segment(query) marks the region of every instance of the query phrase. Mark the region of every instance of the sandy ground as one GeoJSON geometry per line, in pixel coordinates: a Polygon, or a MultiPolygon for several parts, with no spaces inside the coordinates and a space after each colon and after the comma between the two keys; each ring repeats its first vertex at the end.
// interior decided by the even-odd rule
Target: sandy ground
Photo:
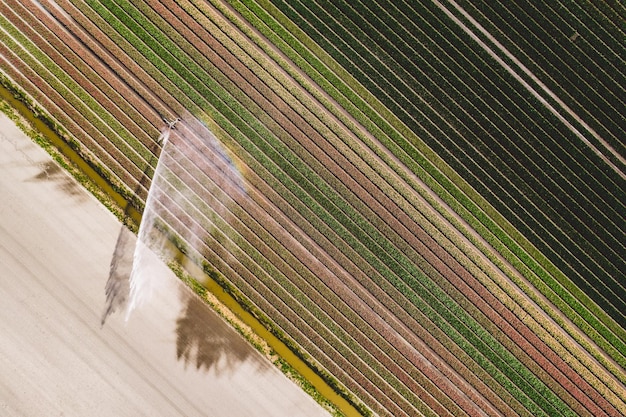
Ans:
{"type": "Polygon", "coordinates": [[[48,155],[21,132],[5,115],[0,115],[0,416],[321,416],[327,413],[261,356],[200,301],[162,264],[153,266],[152,296],[127,317],[123,312],[113,313],[101,327],[101,319],[105,303],[105,288],[112,258],[122,227],[117,219],[52,161],[48,155]]]}

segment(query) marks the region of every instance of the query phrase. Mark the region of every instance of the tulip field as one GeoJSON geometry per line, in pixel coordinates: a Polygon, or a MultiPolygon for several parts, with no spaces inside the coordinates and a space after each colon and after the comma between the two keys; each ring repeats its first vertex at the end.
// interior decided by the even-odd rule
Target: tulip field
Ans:
{"type": "Polygon", "coordinates": [[[247,0],[1,0],[0,5],[0,80],[45,118],[139,211],[143,209],[159,155],[168,171],[156,190],[159,221],[184,253],[212,274],[364,416],[620,416],[626,414],[626,46],[625,9],[619,2],[579,0],[500,2],[453,0],[405,1],[247,0]],[[157,139],[166,121],[181,117],[164,149],[157,139]]]}

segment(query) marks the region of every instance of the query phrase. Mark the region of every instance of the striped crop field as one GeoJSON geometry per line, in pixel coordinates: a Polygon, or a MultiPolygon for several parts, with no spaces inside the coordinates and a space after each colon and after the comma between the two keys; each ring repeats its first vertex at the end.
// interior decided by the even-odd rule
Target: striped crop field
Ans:
{"type": "Polygon", "coordinates": [[[626,66],[626,9],[617,1],[574,0],[500,2],[453,0],[398,1],[248,0],[0,0],[0,77],[5,85],[40,114],[139,211],[143,210],[159,154],[166,171],[155,190],[159,223],[188,257],[211,273],[363,415],[400,416],[620,416],[626,414],[626,66]],[[166,120],[181,117],[163,153],[158,139],[166,120]]]}

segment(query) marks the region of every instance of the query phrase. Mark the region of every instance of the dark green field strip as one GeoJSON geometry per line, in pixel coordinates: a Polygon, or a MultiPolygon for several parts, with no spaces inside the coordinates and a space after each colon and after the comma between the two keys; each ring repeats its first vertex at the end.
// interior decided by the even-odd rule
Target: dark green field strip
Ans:
{"type": "MultiPolygon", "coordinates": [[[[10,75],[18,80],[25,75],[28,82],[35,86],[37,90],[30,90],[29,94],[35,96],[40,103],[60,103],[61,113],[53,113],[55,118],[59,121],[77,138],[82,139],[77,142],[89,149],[91,156],[80,150],[82,156],[101,168],[103,164],[118,178],[125,184],[140,185],[129,173],[137,168],[118,149],[101,136],[101,133],[94,128],[90,120],[86,119],[84,115],[90,112],[82,108],[80,101],[75,99],[73,93],[60,84],[53,75],[48,75],[43,82],[42,74],[47,74],[47,70],[39,65],[39,61],[32,59],[30,55],[21,52],[19,56],[15,55],[13,51],[20,51],[20,48],[7,37],[1,47],[3,51],[3,56],[10,60],[10,65],[14,65],[19,71],[10,75]],[[75,108],[71,103],[78,104],[75,108]]],[[[139,193],[148,193],[145,189],[137,188],[139,193]]]]}
{"type": "MultiPolygon", "coordinates": [[[[460,78],[454,73],[449,71],[444,75],[438,74],[441,66],[433,67],[428,60],[419,60],[420,56],[428,54],[428,50],[420,42],[411,42],[412,35],[408,32],[404,31],[404,26],[400,25],[395,28],[395,31],[389,30],[384,34],[391,39],[390,43],[378,42],[381,44],[386,44],[397,51],[394,55],[394,59],[402,59],[407,60],[407,57],[418,57],[410,59],[420,62],[418,66],[412,66],[416,73],[424,74],[424,68],[426,68],[428,77],[433,78],[433,87],[438,93],[427,101],[448,100],[456,102],[461,99],[463,103],[467,104],[468,102],[459,91],[448,80],[457,80],[460,78]],[[445,85],[447,90],[440,89],[440,85],[445,85]],[[451,96],[446,90],[454,92],[451,96]],[[415,49],[409,44],[414,45],[415,49]]],[[[376,26],[380,26],[384,23],[376,18],[382,16],[387,16],[389,24],[393,25],[394,22],[389,15],[386,15],[384,10],[373,10],[370,15],[376,26]]],[[[359,26],[365,30],[371,29],[368,33],[370,37],[375,35],[378,31],[364,22],[359,22],[359,26]]],[[[469,109],[459,106],[455,108],[455,113],[466,113],[476,111],[470,107],[466,105],[469,109]]],[[[567,173],[567,176],[576,178],[576,171],[578,167],[576,169],[567,173]]],[[[484,105],[483,101],[479,95],[476,99],[480,105],[484,105]]],[[[518,135],[523,139],[525,130],[518,135]]],[[[368,11],[365,4],[361,11],[368,11]]],[[[596,195],[593,195],[590,204],[595,200],[596,195]]],[[[578,185],[584,185],[584,182],[577,182],[578,185]]],[[[568,168],[564,165],[563,169],[567,172],[568,168]]],[[[578,195],[574,195],[575,199],[579,199],[578,195]]],[[[574,202],[574,207],[580,203],[574,202]]],[[[439,61],[436,57],[434,61],[439,61]]],[[[506,121],[503,126],[507,126],[506,121]]],[[[488,135],[491,133],[483,132],[488,135]]],[[[499,115],[491,115],[497,117],[499,115]]],[[[482,128],[477,126],[479,130],[482,128]]],[[[565,183],[569,184],[569,180],[565,183]]],[[[615,226],[610,225],[611,228],[615,226]]]]}
{"type": "MultiPolygon", "coordinates": [[[[597,35],[612,26],[605,21],[602,26],[586,18],[584,11],[574,12],[565,7],[556,6],[558,10],[554,10],[554,5],[517,3],[504,6],[492,5],[495,11],[494,15],[506,21],[519,30],[521,35],[525,36],[520,43],[526,50],[529,45],[539,49],[535,55],[543,62],[553,64],[575,87],[582,82],[597,90],[588,90],[603,110],[607,106],[600,104],[605,101],[616,106],[613,112],[624,105],[623,91],[625,78],[619,69],[623,64],[623,54],[626,50],[622,41],[611,42],[609,47],[604,42],[613,40],[611,36],[597,35]],[[578,32],[579,37],[573,40],[569,37],[578,32]]],[[[570,2],[568,8],[577,8],[575,2],[570,2]]],[[[623,130],[623,115],[621,115],[621,125],[623,130]]]]}
{"type": "MultiPolygon", "coordinates": [[[[554,283],[549,277],[543,275],[543,280],[549,283],[551,283],[552,287],[556,289],[557,293],[561,294],[560,296],[567,300],[571,303],[575,300],[571,299],[571,297],[568,293],[564,293],[561,289],[558,288],[558,283],[555,288],[554,283]]],[[[560,307],[562,309],[568,312],[569,316],[573,317],[568,309],[569,307],[561,302],[557,299],[553,299],[560,307]]],[[[544,294],[547,290],[547,294],[551,294],[551,290],[545,287],[543,283],[535,280],[535,285],[538,285],[544,292],[544,294]]],[[[573,305],[578,307],[578,311],[587,316],[587,321],[594,322],[595,318],[580,310],[580,306],[574,302],[573,305]]],[[[283,31],[281,36],[284,36],[291,41],[288,43],[292,45],[296,45],[299,43],[294,42],[294,38],[289,38],[289,34],[283,31]]],[[[594,329],[587,326],[586,330],[588,333],[593,335],[595,331],[594,329]]],[[[293,56],[294,61],[299,62],[301,66],[304,62],[296,56],[293,56]]],[[[324,78],[319,78],[315,80],[321,84],[327,83],[324,78]]],[[[262,10],[256,9],[255,8],[255,12],[264,17],[262,10]]],[[[343,101],[342,105],[349,108],[351,103],[343,101]]],[[[374,120],[378,117],[376,113],[369,113],[374,120]]],[[[518,264],[518,268],[521,268],[522,271],[524,271],[526,267],[524,265],[518,264]]],[[[249,20],[255,16],[248,13],[246,16],[249,20]]],[[[273,25],[270,20],[270,25],[274,28],[280,29],[280,26],[273,25]]],[[[273,33],[265,31],[265,34],[271,38],[273,33]]],[[[575,287],[571,288],[570,287],[570,291],[580,291],[575,287]]],[[[327,78],[332,78],[333,74],[326,74],[327,78]]],[[[578,319],[574,318],[575,322],[576,322],[580,325],[582,325],[578,319]]],[[[585,297],[585,294],[579,293],[578,297],[585,297]]],[[[534,270],[541,275],[544,273],[536,269],[534,270]]],[[[363,120],[363,123],[367,125],[369,120],[363,120]]],[[[245,13],[247,10],[239,8],[239,10],[245,13]]],[[[274,35],[273,42],[278,43],[275,36],[274,35]]],[[[453,205],[454,207],[454,200],[448,200],[453,205]]],[[[285,51],[289,52],[291,50],[286,47],[285,51]]],[[[495,241],[491,240],[492,244],[496,244],[498,246],[495,241]]],[[[291,30],[297,32],[297,29],[291,28],[291,30]]],[[[301,53],[307,52],[304,50],[300,49],[301,53]]],[[[526,270],[525,274],[531,273],[530,271],[526,270]]],[[[559,319],[559,316],[553,316],[554,318],[559,319]]],[[[310,72],[308,73],[315,75],[315,72],[310,72]]],[[[513,259],[509,258],[515,264],[516,263],[513,259]]],[[[259,26],[262,30],[263,28],[262,24],[259,26]]],[[[483,222],[488,219],[483,218],[483,222]]],[[[530,259],[525,259],[527,263],[530,259]]],[[[534,265],[530,261],[529,265],[534,265]]],[[[549,313],[553,310],[548,310],[549,313]]],[[[515,248],[514,244],[512,247],[515,248]]],[[[602,359],[601,355],[599,358],[602,359]]],[[[352,96],[353,98],[357,96],[352,96]]],[[[603,311],[598,311],[601,313],[603,311]]],[[[338,98],[341,100],[341,97],[338,98]]],[[[319,67],[323,69],[323,67],[319,67]]],[[[411,165],[410,163],[407,165],[411,165]]],[[[504,253],[506,254],[506,250],[504,253]]],[[[598,340],[597,338],[594,340],[598,340]]],[[[368,125],[371,126],[371,124],[368,125]]],[[[524,259],[524,257],[521,258],[524,259]]]]}
{"type": "Polygon", "coordinates": [[[619,31],[626,32],[626,28],[623,21],[626,19],[626,9],[622,3],[618,0],[608,0],[603,2],[593,2],[587,1],[580,4],[581,9],[586,10],[589,15],[601,21],[608,20],[612,21],[616,27],[615,31],[619,33],[619,31]]]}
{"type": "MultiPolygon", "coordinates": [[[[518,5],[529,13],[536,11],[542,15],[543,21],[549,21],[559,28],[571,28],[575,30],[582,29],[581,35],[587,41],[580,45],[575,57],[584,66],[598,64],[592,67],[585,76],[590,77],[598,67],[608,76],[600,82],[605,82],[614,79],[616,86],[624,92],[626,77],[620,69],[624,66],[624,53],[626,53],[626,43],[624,43],[624,36],[626,27],[623,22],[617,24],[597,13],[591,1],[578,1],[559,2],[548,4],[530,4],[533,8],[529,8],[526,1],[518,5]]],[[[618,93],[621,101],[625,102],[624,96],[618,93]]]]}
{"type": "MultiPolygon", "coordinates": [[[[591,105],[583,110],[581,110],[577,103],[573,103],[574,107],[578,107],[578,114],[573,111],[562,100],[537,79],[534,76],[521,62],[514,62],[512,56],[509,57],[514,68],[519,68],[522,72],[532,84],[536,81],[540,91],[553,100],[552,105],[557,107],[553,111],[560,111],[579,131],[581,135],[585,135],[591,146],[593,151],[599,154],[601,151],[606,156],[613,169],[623,177],[626,169],[626,164],[623,157],[613,149],[616,147],[623,150],[623,146],[620,145],[621,139],[615,137],[615,128],[612,133],[606,130],[612,122],[605,117],[602,119],[608,121],[599,123],[596,118],[591,116],[586,112],[590,111],[595,115],[601,117],[603,112],[591,105]]],[[[563,35],[555,27],[547,36],[557,39],[564,39],[564,44],[559,55],[567,54],[566,49],[577,48],[576,43],[582,45],[588,40],[583,40],[577,31],[574,36],[578,37],[575,42],[563,35]]],[[[566,101],[572,101],[563,90],[559,90],[557,86],[557,92],[560,96],[564,97],[566,101]]],[[[597,70],[592,76],[599,78],[605,77],[610,78],[608,75],[599,74],[597,70]]],[[[602,108],[615,107],[606,103],[602,108]]],[[[510,54],[507,50],[501,49],[501,53],[510,54]]],[[[552,55],[554,61],[558,62],[557,55],[552,55]]],[[[535,40],[534,43],[541,45],[541,40],[535,40]]],[[[466,15],[464,11],[460,8],[459,13],[466,15]]],[[[583,84],[583,80],[579,80],[578,84],[583,84]]],[[[584,61],[585,57],[577,57],[584,61]]],[[[576,55],[578,50],[571,52],[576,55]]],[[[611,90],[617,90],[619,87],[615,87],[611,90]]],[[[618,104],[618,108],[623,106],[623,104],[618,104]]],[[[577,69],[582,67],[582,65],[578,65],[577,69]]],[[[517,53],[523,56],[523,53],[519,52],[517,53]]],[[[544,76],[541,72],[539,76],[544,76]]],[[[621,96],[618,92],[617,97],[621,96]]],[[[525,37],[531,37],[524,34],[525,37]]],[[[503,48],[499,46],[496,49],[503,48]]]]}
{"type": "MultiPolygon", "coordinates": [[[[481,19],[478,24],[483,23],[495,34],[498,39],[504,38],[505,48],[521,59],[519,64],[503,57],[513,68],[519,68],[521,73],[532,86],[536,82],[530,77],[538,74],[538,80],[545,80],[549,90],[545,90],[546,95],[555,95],[552,104],[558,109],[563,109],[562,113],[583,134],[604,152],[612,162],[624,172],[624,160],[619,158],[610,147],[617,149],[618,153],[623,153],[623,146],[618,132],[624,130],[619,126],[624,126],[624,119],[619,110],[623,105],[619,99],[624,95],[618,91],[623,88],[614,83],[609,94],[614,94],[614,104],[607,103],[604,97],[598,96],[595,86],[590,86],[582,79],[576,80],[571,86],[567,86],[570,81],[559,72],[573,72],[558,56],[568,54],[566,46],[576,48],[573,41],[561,33],[556,33],[552,30],[545,35],[552,38],[564,39],[554,53],[538,38],[527,30],[523,24],[512,15],[497,28],[493,26],[491,20],[481,19]],[[518,45],[522,45],[535,60],[528,57],[518,45]],[[553,62],[546,62],[542,55],[550,56],[553,62]],[[594,103],[590,102],[588,97],[597,99],[594,103]],[[583,123],[589,123],[592,127],[587,127],[583,123]],[[565,108],[569,105],[575,111],[565,108]],[[577,116],[582,116],[579,124],[577,116]],[[608,139],[608,144],[600,142],[608,139]],[[526,68],[519,67],[527,63],[526,68]],[[562,102],[557,102],[557,96],[562,102]],[[537,47],[542,52],[537,52],[537,47]],[[523,26],[522,30],[517,26],[523,26]]],[[[465,21],[464,9],[454,10],[465,21]]],[[[594,79],[600,79],[604,75],[593,73],[594,79]]],[[[532,17],[522,17],[523,22],[532,21],[532,17]]],[[[543,91],[546,87],[536,84],[539,91],[543,91]]],[[[469,28],[474,28],[473,23],[468,22],[469,28]]],[[[491,45],[484,34],[484,40],[491,45]]],[[[480,14],[470,8],[475,15],[480,14]]],[[[586,41],[578,39],[578,43],[586,41]]],[[[573,68],[581,68],[580,64],[573,68]]]]}
{"type": "MultiPolygon", "coordinates": [[[[568,34],[561,33],[558,49],[553,50],[524,24],[527,20],[523,15],[512,16],[503,4],[470,3],[463,1],[462,6],[467,10],[500,41],[551,89],[588,122],[604,138],[621,154],[625,154],[624,144],[619,135],[626,126],[626,120],[620,110],[624,108],[623,95],[619,90],[623,84],[615,82],[609,90],[604,85],[598,90],[595,85],[616,76],[614,71],[610,71],[611,76],[599,77],[594,73],[587,75],[589,82],[577,75],[576,69],[581,65],[572,66],[560,58],[567,50],[572,48],[568,34]],[[476,7],[480,7],[480,12],[474,11],[476,7]],[[612,102],[606,100],[611,98],[612,102]]],[[[546,32],[544,28],[539,28],[542,34],[554,43],[558,37],[546,32]]],[[[576,42],[591,42],[585,39],[576,42]]],[[[575,60],[569,53],[570,61],[575,60]]],[[[575,29],[570,29],[571,33],[575,33],[575,29]]]]}
{"type": "MultiPolygon", "coordinates": [[[[128,105],[128,101],[112,91],[109,85],[93,71],[92,66],[84,63],[80,57],[69,49],[66,42],[57,38],[53,30],[55,23],[46,20],[45,12],[40,16],[33,16],[28,11],[16,5],[11,12],[17,13],[27,24],[20,28],[22,32],[37,42],[40,47],[45,50],[47,55],[56,63],[79,85],[92,96],[99,105],[110,113],[111,117],[120,122],[112,127],[118,131],[133,151],[128,153],[138,155],[144,165],[149,165],[151,161],[156,161],[156,155],[150,150],[149,145],[155,145],[148,135],[146,131],[139,127],[129,115],[140,121],[142,117],[128,105]]],[[[151,177],[153,172],[149,170],[145,173],[151,177]]],[[[34,10],[40,10],[36,6],[34,10]]]]}

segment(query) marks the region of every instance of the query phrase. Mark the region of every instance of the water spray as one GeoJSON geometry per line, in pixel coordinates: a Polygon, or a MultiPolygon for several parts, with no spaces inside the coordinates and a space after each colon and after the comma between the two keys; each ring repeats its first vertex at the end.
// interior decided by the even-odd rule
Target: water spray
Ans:
{"type": "Polygon", "coordinates": [[[167,119],[163,118],[166,123],[157,141],[162,145],[161,155],[159,156],[151,184],[149,188],[143,215],[140,224],[135,248],[133,256],[133,261],[129,281],[130,290],[126,314],[127,321],[132,311],[139,306],[145,301],[150,298],[154,285],[157,285],[153,278],[153,266],[159,262],[159,258],[153,250],[155,250],[150,243],[150,235],[153,230],[156,214],[154,211],[155,207],[156,184],[161,179],[163,168],[163,160],[164,154],[169,138],[171,132],[181,120],[179,117],[171,121],[167,119]]]}

